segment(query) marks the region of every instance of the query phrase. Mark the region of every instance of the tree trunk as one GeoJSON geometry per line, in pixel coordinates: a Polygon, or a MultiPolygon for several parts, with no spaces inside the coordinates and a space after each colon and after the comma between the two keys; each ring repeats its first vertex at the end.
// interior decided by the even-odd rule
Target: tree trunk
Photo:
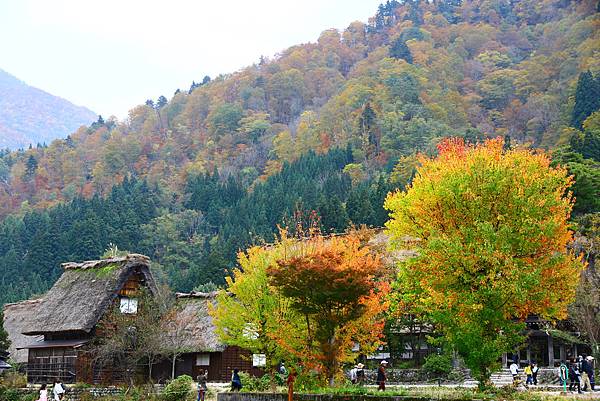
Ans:
{"type": "Polygon", "coordinates": [[[171,379],[173,380],[175,377],[175,370],[176,366],[177,354],[173,354],[172,361],[172,366],[171,379]]]}
{"type": "Polygon", "coordinates": [[[477,376],[476,378],[478,381],[478,387],[480,391],[484,391],[490,388],[491,387],[491,383],[490,376],[491,378],[491,373],[489,369],[489,366],[481,366],[480,368],[480,372],[477,376]]]}
{"type": "Polygon", "coordinates": [[[336,338],[335,334],[330,338],[329,343],[329,347],[330,357],[328,362],[327,360],[327,370],[329,386],[333,387],[335,383],[335,376],[337,369],[337,360],[336,358],[337,352],[335,352],[335,342],[336,338]]]}

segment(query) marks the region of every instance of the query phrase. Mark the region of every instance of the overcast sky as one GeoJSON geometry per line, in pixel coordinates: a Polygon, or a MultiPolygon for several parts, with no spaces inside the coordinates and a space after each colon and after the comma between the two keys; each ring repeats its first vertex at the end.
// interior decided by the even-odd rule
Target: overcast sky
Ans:
{"type": "Polygon", "coordinates": [[[261,55],[271,56],[292,45],[316,41],[321,31],[330,28],[344,29],[354,20],[365,21],[375,13],[380,0],[228,0],[15,0],[0,0],[0,67],[27,83],[106,116],[115,115],[123,119],[129,109],[147,99],[164,95],[170,98],[177,88],[188,88],[193,80],[201,80],[204,75],[216,76],[220,73],[229,73],[256,62],[261,55]]]}

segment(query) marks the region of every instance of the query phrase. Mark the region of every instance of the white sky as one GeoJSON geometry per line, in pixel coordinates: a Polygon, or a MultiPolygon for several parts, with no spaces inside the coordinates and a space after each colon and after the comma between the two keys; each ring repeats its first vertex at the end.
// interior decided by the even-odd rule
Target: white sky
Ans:
{"type": "Polygon", "coordinates": [[[289,46],[316,40],[322,31],[329,28],[345,29],[354,20],[365,21],[376,12],[380,0],[254,0],[250,1],[234,0],[101,0],[0,0],[0,67],[29,84],[88,108],[106,117],[113,115],[124,118],[129,108],[164,94],[169,99],[177,88],[188,89],[193,79],[199,82],[205,74],[214,77],[220,73],[229,73],[256,62],[261,55],[271,56],[289,46]]]}

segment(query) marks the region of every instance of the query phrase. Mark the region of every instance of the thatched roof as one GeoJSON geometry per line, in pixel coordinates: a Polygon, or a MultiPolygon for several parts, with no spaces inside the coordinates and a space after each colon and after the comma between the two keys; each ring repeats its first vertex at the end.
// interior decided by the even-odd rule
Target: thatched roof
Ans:
{"type": "Polygon", "coordinates": [[[167,346],[172,346],[177,343],[177,348],[183,349],[187,352],[219,352],[224,350],[225,346],[219,339],[216,333],[211,317],[208,312],[208,304],[215,302],[216,292],[205,293],[199,292],[194,292],[190,293],[177,293],[177,299],[174,322],[175,323],[166,325],[167,334],[166,338],[167,346]]]}
{"type": "Polygon", "coordinates": [[[21,349],[34,341],[42,339],[42,336],[27,336],[22,333],[31,327],[37,317],[36,313],[36,309],[42,300],[38,299],[30,300],[15,303],[4,304],[4,327],[11,343],[9,348],[10,358],[19,363],[26,363],[28,359],[28,349],[21,349]]]}
{"type": "Polygon", "coordinates": [[[36,307],[35,319],[26,326],[23,333],[30,335],[63,332],[90,332],[117,296],[119,291],[132,273],[138,270],[143,276],[146,284],[153,293],[156,289],[155,284],[149,269],[150,260],[147,256],[136,254],[130,254],[126,256],[79,263],[66,263],[62,265],[65,271],[36,307]]]}
{"type": "Polygon", "coordinates": [[[374,233],[374,234],[369,241],[368,244],[373,250],[382,255],[385,263],[390,265],[394,265],[398,262],[400,262],[418,255],[415,249],[416,245],[419,241],[419,239],[406,236],[398,240],[392,240],[387,232],[382,230],[374,233]],[[397,248],[393,250],[390,249],[390,245],[393,241],[397,248]]]}

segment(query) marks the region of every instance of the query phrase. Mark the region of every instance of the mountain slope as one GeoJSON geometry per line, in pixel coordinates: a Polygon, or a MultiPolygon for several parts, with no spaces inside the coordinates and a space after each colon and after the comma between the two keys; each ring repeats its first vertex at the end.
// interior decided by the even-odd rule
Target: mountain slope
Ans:
{"type": "Polygon", "coordinates": [[[316,42],[289,47],[272,60],[261,59],[260,63],[175,93],[169,101],[165,98],[132,108],[126,121],[99,122],[47,147],[6,157],[5,185],[0,187],[0,215],[12,212],[24,205],[42,207],[72,199],[76,196],[105,195],[129,173],[165,187],[180,195],[189,176],[218,169],[226,174],[246,174],[255,179],[273,174],[308,150],[320,152],[350,144],[355,150],[355,173],[367,178],[394,161],[417,151],[433,152],[441,136],[453,135],[472,139],[499,136],[509,137],[513,143],[527,143],[547,149],[569,141],[573,100],[579,74],[587,70],[599,71],[600,16],[595,1],[546,0],[482,1],[426,1],[385,2],[368,23],[353,22],[343,31],[325,30],[316,42]]]}
{"type": "Polygon", "coordinates": [[[63,138],[82,125],[88,125],[96,119],[95,113],[83,107],[77,106],[65,100],[28,85],[0,69],[0,147],[14,149],[28,147],[31,143],[34,147],[37,143],[49,143],[56,138],[63,138]]]}
{"type": "Polygon", "coordinates": [[[100,120],[44,147],[18,152],[0,152],[0,216],[7,216],[0,225],[0,301],[15,300],[46,289],[59,274],[58,261],[99,257],[111,244],[130,251],[147,253],[174,288],[187,291],[199,284],[222,283],[241,248],[272,241],[279,224],[290,228],[319,226],[326,232],[341,232],[348,224],[380,226],[388,217],[382,205],[388,191],[405,186],[414,174],[417,152],[436,153],[436,145],[444,136],[456,136],[472,143],[488,137],[504,136],[508,146],[534,146],[552,150],[553,162],[565,165],[575,177],[576,214],[600,212],[600,70],[600,16],[593,1],[544,0],[468,1],[447,0],[432,2],[408,0],[383,3],[369,23],[353,22],[345,31],[327,30],[315,42],[291,47],[274,58],[200,84],[133,108],[126,121],[100,120]]]}

